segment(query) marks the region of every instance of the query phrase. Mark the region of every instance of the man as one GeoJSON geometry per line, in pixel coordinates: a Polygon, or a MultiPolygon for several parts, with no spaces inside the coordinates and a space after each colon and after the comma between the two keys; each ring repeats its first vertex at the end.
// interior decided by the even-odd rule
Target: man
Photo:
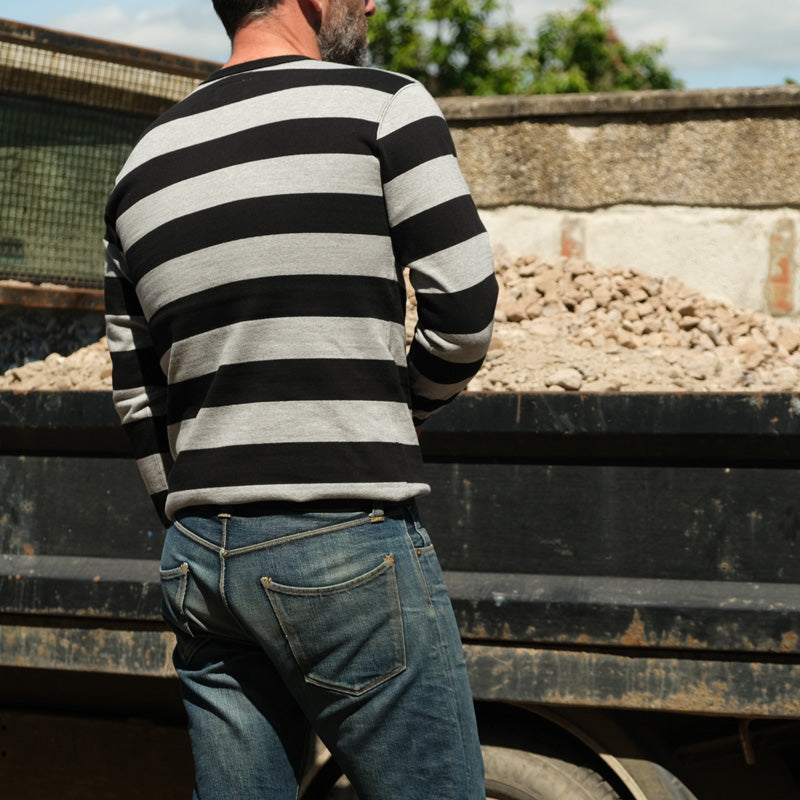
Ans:
{"type": "Polygon", "coordinates": [[[198,798],[296,798],[311,729],[326,743],[362,800],[484,800],[482,762],[460,639],[435,554],[413,502],[426,491],[415,428],[464,388],[483,360],[491,334],[496,288],[490,246],[457,164],[449,132],[436,104],[420,85],[406,77],[361,67],[372,0],[215,0],[215,7],[233,41],[228,63],[146,131],[121,172],[107,208],[107,328],[114,369],[114,402],[133,443],[140,471],[168,530],[161,563],[165,616],[178,637],[174,657],[190,726],[198,798]],[[419,320],[409,353],[405,352],[403,267],[416,288],[419,320]]]}

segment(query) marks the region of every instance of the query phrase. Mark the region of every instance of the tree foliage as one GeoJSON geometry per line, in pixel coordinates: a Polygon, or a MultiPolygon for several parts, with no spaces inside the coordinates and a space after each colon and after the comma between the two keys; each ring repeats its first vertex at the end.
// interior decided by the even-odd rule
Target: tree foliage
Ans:
{"type": "Polygon", "coordinates": [[[551,93],[682,88],[682,83],[674,78],[669,69],[659,62],[664,47],[659,44],[647,44],[635,50],[630,49],[620,38],[604,14],[612,0],[585,0],[583,8],[574,14],[549,14],[539,29],[530,56],[535,65],[531,90],[538,93],[551,93]]]}
{"type": "Polygon", "coordinates": [[[518,86],[518,57],[522,41],[521,28],[507,19],[501,19],[499,0],[381,0],[370,24],[370,51],[374,65],[407,74],[419,79],[436,95],[465,94],[511,94],[518,86]]]}
{"type": "Polygon", "coordinates": [[[374,65],[411,75],[421,81],[436,95],[465,94],[474,95],[551,93],[681,88],[682,84],[660,60],[664,48],[659,44],[648,44],[633,50],[623,43],[605,14],[612,0],[582,0],[582,6],[576,12],[548,14],[533,38],[510,19],[508,7],[500,5],[501,0],[382,0],[370,26],[371,53],[374,65]]]}

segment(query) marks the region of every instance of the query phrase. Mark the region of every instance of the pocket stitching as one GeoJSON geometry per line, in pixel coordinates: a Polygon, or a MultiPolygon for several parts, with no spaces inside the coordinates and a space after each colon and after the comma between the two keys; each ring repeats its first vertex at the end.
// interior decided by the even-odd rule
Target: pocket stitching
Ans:
{"type": "Polygon", "coordinates": [[[262,578],[262,584],[267,591],[273,591],[292,596],[326,596],[331,595],[359,587],[378,577],[394,566],[394,558],[391,554],[384,557],[381,564],[366,573],[342,583],[316,587],[304,587],[292,586],[278,583],[267,577],[262,578]]]}
{"type": "Polygon", "coordinates": [[[365,525],[373,522],[373,518],[369,516],[363,516],[355,519],[311,529],[300,531],[261,543],[238,548],[227,551],[227,556],[232,556],[292,543],[306,539],[365,525]]]}
{"type": "Polygon", "coordinates": [[[406,669],[406,651],[403,619],[393,555],[383,557],[382,563],[368,572],[346,582],[319,587],[294,587],[277,583],[266,577],[261,579],[262,586],[297,665],[307,683],[352,696],[359,696],[386,682],[406,669]],[[391,583],[391,598],[388,610],[390,621],[397,620],[392,626],[395,639],[396,665],[367,683],[356,688],[314,676],[310,672],[314,668],[310,663],[313,659],[299,651],[297,645],[301,645],[302,633],[293,624],[278,598],[281,594],[287,597],[328,597],[366,585],[387,572],[391,583]]]}

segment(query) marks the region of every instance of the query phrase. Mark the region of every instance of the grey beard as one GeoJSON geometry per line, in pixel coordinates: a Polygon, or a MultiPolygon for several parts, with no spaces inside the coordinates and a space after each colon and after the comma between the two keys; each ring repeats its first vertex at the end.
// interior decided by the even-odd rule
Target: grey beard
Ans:
{"type": "Polygon", "coordinates": [[[357,23],[361,21],[345,18],[336,24],[321,28],[317,37],[318,45],[322,60],[330,62],[354,66],[363,66],[367,63],[368,51],[366,39],[363,27],[357,23]]]}

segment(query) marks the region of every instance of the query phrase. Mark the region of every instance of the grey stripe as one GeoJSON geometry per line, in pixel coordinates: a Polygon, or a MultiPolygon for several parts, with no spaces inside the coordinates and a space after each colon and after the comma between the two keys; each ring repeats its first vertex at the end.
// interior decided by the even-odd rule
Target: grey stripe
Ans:
{"type": "Polygon", "coordinates": [[[432,254],[407,266],[413,270],[412,277],[417,292],[427,292],[437,294],[456,292],[471,288],[493,274],[494,270],[494,262],[487,233],[482,233],[474,237],[444,250],[432,254]]]}
{"type": "MultiPolygon", "coordinates": [[[[423,397],[435,400],[445,400],[451,397],[461,390],[467,385],[469,381],[465,381],[452,384],[444,384],[432,381],[421,375],[412,364],[409,367],[412,384],[416,393],[423,397]]],[[[425,417],[424,413],[415,412],[416,416],[425,417]]]]}
{"type": "Polygon", "coordinates": [[[347,109],[347,116],[354,119],[376,120],[386,102],[386,92],[366,87],[346,86],[337,87],[310,85],[272,93],[266,103],[263,97],[252,98],[160,124],[143,137],[120,173],[120,179],[139,166],[152,158],[183,148],[221,139],[247,128],[301,118],[315,119],[342,116],[343,109],[347,109]]]}
{"type": "Polygon", "coordinates": [[[194,252],[168,262],[144,276],[136,289],[146,314],[151,315],[158,307],[193,293],[228,284],[232,280],[246,280],[268,276],[313,274],[328,275],[365,275],[395,280],[396,276],[391,242],[387,237],[349,234],[284,234],[240,240],[194,252]]]}
{"type": "Polygon", "coordinates": [[[396,92],[380,121],[378,133],[379,138],[384,137],[400,129],[406,125],[425,117],[436,117],[443,118],[443,114],[435,101],[421,85],[416,83],[411,83],[396,92]]]}
{"type": "Polygon", "coordinates": [[[400,403],[365,401],[294,401],[284,402],[243,404],[225,407],[205,408],[196,417],[169,427],[170,442],[180,451],[240,445],[315,442],[396,442],[406,445],[416,445],[417,439],[407,406],[400,403]]]}
{"type": "Polygon", "coordinates": [[[150,495],[168,489],[167,477],[164,468],[163,460],[161,454],[155,454],[142,459],[138,459],[136,463],[143,481],[150,495]]]}
{"type": "Polygon", "coordinates": [[[380,192],[379,163],[374,157],[354,154],[326,154],[299,155],[249,162],[228,167],[175,183],[142,199],[118,218],[117,231],[129,247],[152,230],[176,218],[176,208],[183,216],[231,202],[254,197],[288,194],[325,192],[379,196],[380,192]]]}
{"type": "Polygon", "coordinates": [[[109,314],[105,316],[108,328],[107,335],[107,345],[110,353],[122,352],[151,347],[152,341],[146,326],[146,320],[141,316],[124,316],[109,314]]]}
{"type": "Polygon", "coordinates": [[[355,500],[399,502],[430,493],[430,485],[423,483],[321,483],[312,485],[284,484],[250,485],[241,487],[225,486],[197,489],[171,493],[167,501],[166,510],[169,517],[182,507],[194,505],[256,502],[266,500],[275,501],[298,502],[345,498],[355,500]]]}
{"type": "MultiPolygon", "coordinates": [[[[300,359],[311,358],[334,359],[349,358],[389,360],[401,366],[405,365],[405,333],[402,325],[369,318],[303,317],[283,317],[238,323],[224,328],[210,331],[175,343],[162,361],[162,367],[172,383],[208,374],[223,364],[282,359],[300,359]]],[[[300,362],[296,368],[303,368],[300,362]]]]}
{"type": "Polygon", "coordinates": [[[390,226],[395,226],[412,216],[449,200],[469,194],[469,189],[461,174],[455,157],[447,155],[431,160],[398,176],[384,186],[390,226]]]}
{"type": "Polygon", "coordinates": [[[493,325],[493,321],[483,331],[473,334],[443,334],[430,330],[418,330],[415,336],[416,341],[435,356],[451,363],[468,364],[483,358],[487,350],[488,344],[491,340],[493,325]]]}

